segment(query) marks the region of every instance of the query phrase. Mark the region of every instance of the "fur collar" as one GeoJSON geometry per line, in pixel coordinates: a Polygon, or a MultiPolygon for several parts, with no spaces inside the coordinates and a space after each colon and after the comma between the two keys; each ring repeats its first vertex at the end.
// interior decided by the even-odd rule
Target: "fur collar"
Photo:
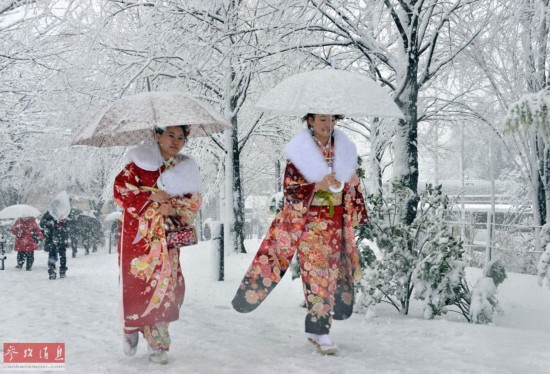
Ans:
{"type": "MultiPolygon", "coordinates": [[[[310,130],[306,129],[296,135],[288,144],[285,150],[285,154],[288,160],[293,163],[308,182],[313,183],[321,181],[328,172],[328,165],[321,151],[315,142],[311,134],[310,130]]],[[[335,129],[333,133],[334,137],[334,157],[333,170],[336,174],[336,179],[340,181],[349,182],[350,178],[355,174],[357,163],[357,152],[355,144],[340,130],[335,129]]]]}
{"type": "Polygon", "coordinates": [[[158,179],[157,182],[158,187],[173,196],[182,195],[188,193],[201,193],[203,191],[199,168],[195,160],[188,156],[182,155],[177,155],[178,159],[176,165],[168,169],[161,174],[158,179]]]}
{"type": "Polygon", "coordinates": [[[128,153],[128,157],[129,161],[134,163],[140,168],[144,170],[151,171],[156,171],[163,165],[164,161],[160,153],[157,141],[153,142],[149,142],[131,149],[128,153]]]}
{"type": "MultiPolygon", "coordinates": [[[[188,193],[202,192],[203,191],[199,168],[195,160],[186,155],[178,154],[173,158],[175,165],[169,168],[162,173],[157,180],[157,186],[174,197],[188,193]]],[[[164,163],[156,142],[142,145],[132,149],[128,154],[129,161],[134,162],[139,168],[149,171],[158,171],[164,163]]]]}

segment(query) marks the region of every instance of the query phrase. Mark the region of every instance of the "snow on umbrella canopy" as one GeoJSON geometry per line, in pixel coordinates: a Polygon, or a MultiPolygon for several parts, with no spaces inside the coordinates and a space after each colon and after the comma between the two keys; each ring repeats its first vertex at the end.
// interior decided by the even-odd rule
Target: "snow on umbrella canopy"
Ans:
{"type": "Polygon", "coordinates": [[[16,204],[5,208],[0,211],[0,219],[14,219],[28,217],[32,217],[36,218],[41,214],[39,210],[32,206],[24,204],[16,204]]]}
{"type": "Polygon", "coordinates": [[[294,75],[285,79],[271,89],[260,98],[255,106],[259,109],[279,114],[303,116],[308,113],[344,115],[350,117],[361,117],[368,116],[377,117],[404,118],[403,114],[389,94],[372,79],[364,75],[336,69],[324,69],[311,71],[294,75]]]}
{"type": "Polygon", "coordinates": [[[186,125],[191,127],[189,137],[209,136],[214,133],[219,132],[231,127],[215,110],[204,103],[190,96],[177,92],[144,92],[138,94],[124,97],[109,105],[95,121],[88,125],[84,126],[73,140],[71,145],[86,145],[100,147],[136,145],[149,141],[153,138],[153,127],[165,128],[171,126],[177,126],[186,125]]]}

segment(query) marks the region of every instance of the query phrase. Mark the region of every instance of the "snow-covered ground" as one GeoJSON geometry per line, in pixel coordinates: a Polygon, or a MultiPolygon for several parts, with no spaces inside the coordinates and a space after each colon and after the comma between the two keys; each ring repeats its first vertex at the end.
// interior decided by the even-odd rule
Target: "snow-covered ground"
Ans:
{"type": "MultiPolygon", "coordinates": [[[[259,241],[247,241],[249,255],[227,255],[225,282],[216,281],[215,259],[208,241],[182,251],[182,264],[187,286],[185,300],[180,320],[171,324],[172,345],[167,366],[161,366],[148,362],[144,340],[140,341],[136,357],[127,357],[122,353],[121,332],[118,321],[117,256],[102,250],[84,257],[81,250],[76,260],[69,257],[67,279],[47,280],[46,253],[38,251],[32,272],[15,270],[15,253],[9,253],[5,271],[0,271],[2,297],[0,304],[0,342],[64,342],[66,346],[66,373],[130,373],[148,371],[172,373],[505,373],[550,373],[550,290],[538,287],[534,276],[511,274],[499,289],[499,299],[505,314],[496,318],[495,325],[470,325],[456,315],[430,321],[423,320],[416,309],[408,316],[401,316],[388,307],[380,307],[366,319],[364,314],[356,314],[346,321],[335,321],[331,333],[340,350],[337,356],[319,356],[303,336],[304,309],[299,306],[302,298],[300,281],[291,281],[289,274],[257,310],[249,314],[240,314],[232,310],[230,302],[243,274],[259,245],[259,241]]],[[[469,280],[474,281],[479,272],[471,268],[469,280]]]]}

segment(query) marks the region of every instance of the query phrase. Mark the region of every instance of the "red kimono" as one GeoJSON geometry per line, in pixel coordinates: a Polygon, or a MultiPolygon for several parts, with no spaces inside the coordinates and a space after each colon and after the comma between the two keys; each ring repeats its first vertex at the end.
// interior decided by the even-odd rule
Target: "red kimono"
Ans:
{"type": "MultiPolygon", "coordinates": [[[[142,169],[132,162],[123,169],[115,179],[114,192],[115,203],[124,209],[123,213],[118,246],[120,277],[122,292],[122,309],[123,325],[127,328],[153,325],[159,322],[169,322],[179,319],[179,311],[184,299],[185,284],[179,260],[179,248],[168,248],[163,217],[158,211],[158,203],[150,201],[151,190],[157,187],[157,178],[166,168],[166,164],[153,171],[142,169]]],[[[177,210],[178,216],[171,219],[179,219],[182,226],[191,225],[202,201],[200,193],[190,192],[172,198],[172,204],[177,210]]]]}
{"type": "MultiPolygon", "coordinates": [[[[240,312],[250,312],[256,308],[279,282],[285,273],[295,252],[298,251],[305,298],[308,306],[308,314],[306,318],[306,333],[327,334],[333,317],[337,319],[346,319],[351,315],[354,301],[354,281],[359,280],[362,275],[355,241],[354,226],[367,221],[367,215],[363,197],[358,186],[353,186],[347,183],[341,193],[331,195],[332,202],[324,204],[323,200],[314,194],[315,182],[321,180],[326,173],[326,167],[319,159],[321,152],[309,144],[311,136],[307,134],[299,134],[288,147],[296,146],[316,155],[313,160],[304,159],[301,154],[290,152],[291,156],[285,171],[284,182],[285,205],[272,223],[232,302],[234,309],[240,312]],[[317,169],[325,167],[321,172],[307,170],[313,164],[317,169]],[[294,163],[300,163],[301,171],[294,163]],[[303,173],[309,174],[307,180],[303,173]]],[[[351,165],[355,165],[354,151],[342,157],[347,159],[351,165]]],[[[336,143],[336,147],[352,147],[342,140],[336,143]]],[[[348,169],[346,176],[351,176],[348,169]]],[[[337,133],[340,138],[344,135],[337,133]]]]}

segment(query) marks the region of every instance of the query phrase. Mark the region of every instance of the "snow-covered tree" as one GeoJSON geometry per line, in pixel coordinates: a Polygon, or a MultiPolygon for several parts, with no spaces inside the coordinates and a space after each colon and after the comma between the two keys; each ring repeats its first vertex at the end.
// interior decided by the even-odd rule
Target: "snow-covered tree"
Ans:
{"type": "MultiPolygon", "coordinates": [[[[513,163],[529,187],[535,225],[543,225],[550,216],[548,183],[550,179],[548,149],[543,140],[543,135],[540,127],[517,123],[523,116],[514,116],[513,112],[521,113],[522,96],[542,92],[548,85],[548,59],[549,31],[548,24],[549,2],[545,0],[496,1],[493,14],[495,21],[488,30],[478,40],[466,50],[461,68],[465,84],[476,88],[464,97],[463,107],[471,112],[478,123],[491,128],[509,155],[508,159],[513,163]],[[511,116],[516,118],[510,122],[511,116]],[[510,110],[509,116],[505,115],[510,110]]],[[[528,117],[523,118],[530,121],[528,117]]]]}
{"type": "Polygon", "coordinates": [[[547,88],[536,93],[526,94],[510,105],[504,121],[507,130],[513,132],[515,136],[523,137],[526,141],[524,150],[528,152],[529,164],[528,162],[531,179],[531,191],[533,198],[533,202],[536,202],[534,212],[535,224],[542,225],[546,223],[548,215],[550,192],[549,177],[550,167],[547,157],[550,152],[550,92],[547,88]]]}
{"type": "Polygon", "coordinates": [[[546,223],[542,228],[540,236],[541,236],[541,245],[544,251],[539,259],[537,266],[537,271],[538,283],[541,287],[545,282],[550,289],[550,223],[546,223]]]}
{"type": "Polygon", "coordinates": [[[58,84],[62,67],[59,62],[67,58],[71,53],[62,34],[64,21],[73,9],[65,2],[5,1],[0,7],[0,43],[2,50],[0,57],[0,79],[2,83],[0,90],[0,136],[3,145],[0,149],[0,204],[5,205],[24,202],[33,202],[50,187],[45,181],[53,171],[60,170],[59,165],[53,165],[51,161],[53,151],[48,140],[55,139],[58,147],[68,135],[61,114],[67,104],[55,99],[65,96],[65,86],[58,84]]]}
{"type": "MultiPolygon", "coordinates": [[[[402,218],[407,223],[414,221],[418,199],[418,122],[424,114],[419,104],[423,88],[433,79],[444,72],[447,65],[469,45],[473,42],[489,21],[489,11],[479,12],[480,7],[487,5],[477,0],[456,0],[451,2],[406,0],[402,1],[376,1],[354,0],[343,2],[324,0],[310,0],[311,4],[324,16],[313,30],[322,33],[323,39],[317,43],[317,56],[326,60],[337,59],[339,64],[371,75],[389,90],[405,116],[395,128],[392,145],[394,150],[392,170],[396,181],[413,192],[404,203],[407,207],[402,218]]],[[[376,170],[372,176],[380,174],[376,170]]]]}

